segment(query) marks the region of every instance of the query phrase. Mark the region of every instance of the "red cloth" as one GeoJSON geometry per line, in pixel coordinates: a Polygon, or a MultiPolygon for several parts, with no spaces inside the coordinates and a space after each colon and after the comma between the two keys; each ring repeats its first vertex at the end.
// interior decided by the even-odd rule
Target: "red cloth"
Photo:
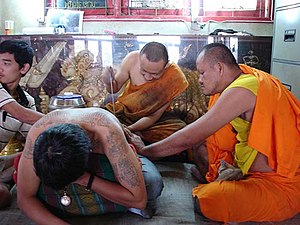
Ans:
{"type": "Polygon", "coordinates": [[[22,154],[19,154],[14,160],[14,165],[15,171],[13,175],[13,179],[16,185],[17,183],[17,179],[18,165],[22,154]]]}

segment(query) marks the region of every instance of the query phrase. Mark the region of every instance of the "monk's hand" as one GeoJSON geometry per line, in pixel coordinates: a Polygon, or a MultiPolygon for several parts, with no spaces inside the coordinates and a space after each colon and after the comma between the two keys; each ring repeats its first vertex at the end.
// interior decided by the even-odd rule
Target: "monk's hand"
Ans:
{"type": "Polygon", "coordinates": [[[137,135],[133,133],[124,125],[123,124],[123,129],[128,142],[132,144],[133,144],[136,149],[137,152],[140,152],[141,149],[145,147],[145,145],[140,136],[137,135]]]}
{"type": "Polygon", "coordinates": [[[220,163],[221,163],[219,168],[218,170],[218,174],[219,174],[217,179],[215,180],[217,181],[224,180],[229,181],[240,180],[243,178],[243,174],[241,170],[240,169],[235,167],[223,160],[221,160],[220,163]]]}
{"type": "Polygon", "coordinates": [[[115,81],[115,73],[116,71],[110,66],[106,67],[103,71],[101,76],[101,80],[107,85],[109,85],[115,81]]]}

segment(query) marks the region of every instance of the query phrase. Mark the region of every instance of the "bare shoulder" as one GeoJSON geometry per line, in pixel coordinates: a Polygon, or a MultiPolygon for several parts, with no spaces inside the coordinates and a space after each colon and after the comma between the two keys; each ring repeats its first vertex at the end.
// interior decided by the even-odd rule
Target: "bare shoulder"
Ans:
{"type": "Polygon", "coordinates": [[[124,59],[122,64],[128,65],[133,66],[131,65],[136,65],[139,59],[139,51],[133,51],[129,53],[128,53],[124,59]]]}
{"type": "Polygon", "coordinates": [[[222,106],[226,108],[227,107],[231,107],[236,106],[237,110],[241,110],[240,114],[250,109],[253,109],[255,105],[256,101],[256,95],[254,94],[249,90],[245,88],[241,87],[236,87],[227,90],[223,92],[217,102],[218,103],[222,106]]]}
{"type": "Polygon", "coordinates": [[[256,101],[256,96],[252,92],[245,88],[239,87],[235,88],[232,88],[223,92],[212,108],[209,111],[214,115],[221,118],[225,123],[229,122],[235,118],[240,116],[246,113],[253,113],[255,107],[256,101]]]}
{"type": "Polygon", "coordinates": [[[95,110],[91,113],[87,115],[83,118],[83,122],[86,129],[91,131],[94,134],[92,138],[93,145],[93,149],[97,152],[101,151],[106,154],[109,159],[121,157],[120,153],[124,153],[124,148],[126,145],[126,140],[124,132],[122,127],[120,123],[116,117],[111,113],[105,110],[101,109],[102,110],[95,110]]]}
{"type": "Polygon", "coordinates": [[[72,114],[69,118],[71,118],[72,122],[76,123],[83,124],[83,123],[95,128],[103,127],[110,128],[116,127],[117,125],[120,129],[121,125],[116,117],[110,112],[101,108],[91,107],[90,108],[78,109],[74,110],[72,114]]]}
{"type": "Polygon", "coordinates": [[[33,150],[33,146],[38,136],[44,131],[48,128],[56,125],[65,123],[76,124],[80,126],[84,129],[96,133],[103,135],[109,135],[114,130],[118,130],[119,133],[122,129],[121,125],[115,116],[111,113],[106,110],[99,108],[94,108],[84,108],[57,110],[49,113],[34,124],[30,130],[27,137],[25,149],[27,158],[32,157],[33,150]]]}
{"type": "Polygon", "coordinates": [[[140,53],[139,51],[132,51],[128,53],[125,58],[129,58],[130,59],[134,58],[134,60],[137,56],[138,58],[140,53]]]}
{"type": "Polygon", "coordinates": [[[70,109],[56,110],[54,111],[49,113],[41,119],[35,124],[34,123],[34,127],[38,129],[42,128],[46,128],[50,126],[55,124],[66,123],[78,124],[87,123],[95,125],[97,123],[103,124],[104,125],[108,123],[108,120],[116,120],[113,115],[109,112],[103,109],[94,107],[90,107],[88,108],[76,108],[70,109]]]}
{"type": "Polygon", "coordinates": [[[131,74],[133,69],[137,68],[138,64],[139,57],[139,53],[138,51],[134,51],[129,53],[128,53],[123,60],[115,76],[115,80],[116,78],[118,85],[119,90],[129,78],[130,80],[130,74],[131,74]]]}
{"type": "Polygon", "coordinates": [[[32,129],[31,131],[27,136],[25,146],[23,151],[22,156],[23,157],[26,159],[31,159],[29,160],[33,159],[34,142],[33,139],[35,140],[37,136],[38,135],[34,135],[34,131],[32,129]]]}
{"type": "Polygon", "coordinates": [[[63,121],[58,115],[62,116],[63,115],[67,116],[65,114],[58,111],[54,111],[50,113],[49,113],[37,121],[30,129],[28,134],[27,134],[25,146],[22,154],[25,159],[31,159],[33,158],[33,154],[34,144],[39,135],[48,128],[48,127],[53,126],[63,121]]]}

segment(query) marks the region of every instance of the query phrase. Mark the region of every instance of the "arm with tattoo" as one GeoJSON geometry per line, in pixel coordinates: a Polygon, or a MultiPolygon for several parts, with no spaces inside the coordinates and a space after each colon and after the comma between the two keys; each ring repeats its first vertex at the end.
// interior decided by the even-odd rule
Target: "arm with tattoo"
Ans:
{"type": "MultiPolygon", "coordinates": [[[[100,142],[104,152],[110,162],[114,172],[116,179],[118,183],[109,181],[96,177],[95,178],[91,188],[96,192],[109,200],[127,207],[144,208],[146,204],[146,190],[140,164],[135,153],[130,147],[127,142],[124,133],[120,124],[115,121],[106,118],[106,120],[93,120],[95,125],[96,134],[94,138],[93,142],[100,142]]],[[[80,181],[82,185],[86,185],[89,175],[84,174],[85,179],[80,181]]]]}

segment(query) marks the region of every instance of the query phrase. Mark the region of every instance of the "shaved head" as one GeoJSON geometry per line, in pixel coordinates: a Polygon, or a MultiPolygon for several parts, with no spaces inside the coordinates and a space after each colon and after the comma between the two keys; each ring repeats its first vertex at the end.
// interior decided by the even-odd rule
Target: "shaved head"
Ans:
{"type": "Polygon", "coordinates": [[[200,58],[205,57],[205,60],[209,61],[211,65],[212,66],[219,62],[223,63],[230,67],[238,67],[238,65],[235,58],[230,50],[226,45],[219,43],[212,43],[203,47],[203,48],[200,52],[197,60],[200,58]]]}

